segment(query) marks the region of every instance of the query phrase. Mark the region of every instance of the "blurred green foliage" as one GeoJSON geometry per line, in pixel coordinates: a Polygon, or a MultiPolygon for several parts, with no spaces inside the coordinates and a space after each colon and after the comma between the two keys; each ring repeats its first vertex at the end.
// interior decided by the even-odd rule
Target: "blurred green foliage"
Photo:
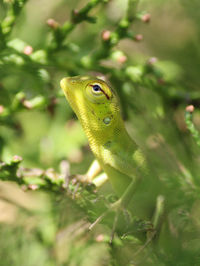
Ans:
{"type": "Polygon", "coordinates": [[[199,145],[200,113],[199,109],[200,97],[199,64],[200,60],[199,33],[199,1],[177,0],[173,1],[121,0],[58,0],[29,1],[21,0],[0,0],[0,180],[0,265],[49,265],[196,265],[200,265],[200,199],[199,195],[200,183],[200,160],[199,145]],[[158,176],[163,183],[163,191],[157,191],[156,178],[154,183],[155,193],[144,202],[149,201],[149,208],[142,210],[143,202],[137,201],[141,208],[141,217],[133,217],[128,224],[125,217],[121,227],[117,228],[117,235],[112,245],[108,243],[112,228],[113,215],[109,216],[91,232],[88,232],[89,223],[95,220],[106,208],[107,204],[116,198],[108,183],[97,193],[93,186],[79,186],[68,176],[85,173],[93,157],[88,147],[86,138],[72,111],[65,100],[59,86],[59,80],[65,76],[81,75],[87,73],[104,75],[118,92],[129,133],[144,150],[147,156],[153,175],[158,176]],[[147,220],[151,220],[156,204],[156,197],[158,193],[167,195],[165,209],[158,232],[150,242],[145,244],[146,234],[149,225],[147,220]]]}

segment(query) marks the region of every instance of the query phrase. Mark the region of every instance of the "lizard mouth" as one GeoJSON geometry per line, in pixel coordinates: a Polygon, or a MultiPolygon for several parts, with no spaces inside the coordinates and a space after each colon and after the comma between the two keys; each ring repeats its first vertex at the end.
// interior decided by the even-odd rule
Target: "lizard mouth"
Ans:
{"type": "Polygon", "coordinates": [[[73,80],[73,79],[69,77],[67,77],[63,78],[60,82],[60,85],[70,105],[74,106],[75,103],[72,88],[71,80],[73,80]]]}
{"type": "Polygon", "coordinates": [[[70,97],[71,99],[69,91],[71,86],[70,85],[70,78],[66,77],[67,78],[63,78],[60,82],[60,85],[65,95],[69,102],[71,100],[70,97]]]}
{"type": "Polygon", "coordinates": [[[66,77],[64,78],[60,81],[60,85],[64,93],[69,100],[69,98],[71,93],[69,92],[72,91],[72,84],[73,86],[72,78],[68,77],[66,77]]]}
{"type": "Polygon", "coordinates": [[[64,78],[60,81],[60,85],[64,92],[66,92],[68,88],[69,80],[71,78],[66,77],[68,78],[64,78]]]}

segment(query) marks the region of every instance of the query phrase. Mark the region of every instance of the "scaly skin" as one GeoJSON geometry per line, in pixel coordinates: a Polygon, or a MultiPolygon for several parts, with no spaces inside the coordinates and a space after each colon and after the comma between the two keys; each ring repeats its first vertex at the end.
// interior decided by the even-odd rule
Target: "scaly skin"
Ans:
{"type": "Polygon", "coordinates": [[[103,170],[107,175],[109,180],[118,196],[124,195],[126,190],[130,195],[126,198],[130,198],[131,192],[131,188],[134,194],[135,188],[133,183],[145,175],[146,170],[144,158],[141,151],[137,145],[129,136],[124,125],[121,114],[120,105],[115,91],[104,81],[94,77],[86,76],[78,76],[70,78],[63,78],[61,81],[61,86],[67,99],[82,125],[83,128],[88,138],[91,149],[103,170]]]}

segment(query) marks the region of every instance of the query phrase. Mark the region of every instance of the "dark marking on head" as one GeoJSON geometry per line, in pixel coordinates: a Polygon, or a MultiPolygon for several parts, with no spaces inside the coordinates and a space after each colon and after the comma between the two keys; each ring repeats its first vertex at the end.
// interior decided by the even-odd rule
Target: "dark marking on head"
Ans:
{"type": "Polygon", "coordinates": [[[110,98],[107,93],[103,90],[101,88],[101,90],[104,94],[106,96],[107,100],[110,100],[110,98]]]}

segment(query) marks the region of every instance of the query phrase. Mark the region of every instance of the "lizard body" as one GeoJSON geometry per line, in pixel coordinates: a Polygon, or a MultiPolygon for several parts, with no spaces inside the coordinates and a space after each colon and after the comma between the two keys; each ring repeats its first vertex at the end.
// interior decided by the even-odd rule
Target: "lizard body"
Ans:
{"type": "Polygon", "coordinates": [[[106,174],[114,189],[118,196],[121,196],[131,183],[136,180],[140,179],[142,175],[146,173],[145,161],[141,151],[137,144],[131,139],[127,132],[122,118],[119,101],[116,92],[104,81],[95,77],[85,76],[77,76],[70,78],[63,78],[61,81],[61,86],[67,99],[82,125],[88,139],[91,149],[103,170],[106,174]]]}

